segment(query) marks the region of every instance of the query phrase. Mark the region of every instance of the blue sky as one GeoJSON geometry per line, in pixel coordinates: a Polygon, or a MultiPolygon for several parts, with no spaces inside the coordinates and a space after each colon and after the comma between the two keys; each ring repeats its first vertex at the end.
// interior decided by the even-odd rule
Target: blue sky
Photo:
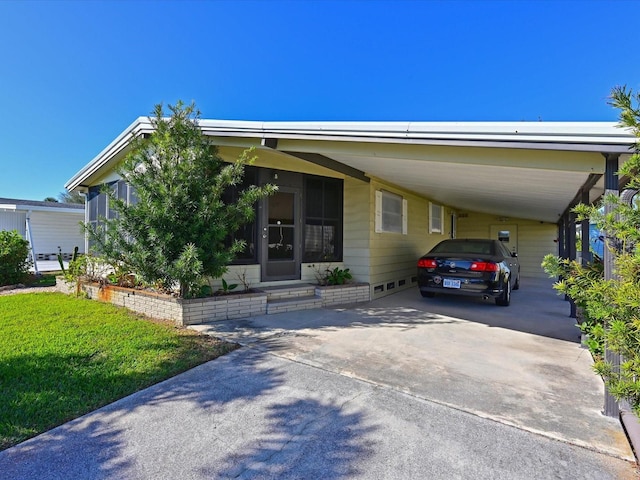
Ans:
{"type": "Polygon", "coordinates": [[[157,102],[172,103],[179,99],[195,101],[205,118],[255,120],[541,121],[616,121],[618,113],[605,103],[612,86],[623,84],[640,88],[635,20],[640,18],[640,1],[354,1],[161,1],[4,1],[0,2],[0,196],[38,200],[63,192],[64,184],[136,118],[150,113],[157,102]]]}

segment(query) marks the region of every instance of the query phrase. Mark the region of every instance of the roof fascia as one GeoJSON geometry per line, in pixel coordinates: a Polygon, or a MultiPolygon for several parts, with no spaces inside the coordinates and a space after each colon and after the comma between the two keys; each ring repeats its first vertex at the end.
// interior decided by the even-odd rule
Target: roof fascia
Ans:
{"type": "Polygon", "coordinates": [[[7,211],[23,212],[34,211],[52,212],[69,213],[76,213],[74,214],[84,215],[84,208],[80,209],[76,208],[71,208],[51,207],[34,205],[18,204],[20,205],[12,204],[0,204],[0,210],[7,211]]]}
{"type": "MultiPolygon", "coordinates": [[[[199,125],[205,135],[234,138],[263,138],[359,142],[478,147],[611,153],[630,153],[636,137],[629,130],[620,128],[613,122],[264,122],[246,121],[200,120],[199,125]]],[[[139,117],[123,132],[90,162],[64,185],[69,191],[78,188],[84,180],[103,168],[127,147],[132,137],[154,131],[149,117],[139,117]]]]}
{"type": "Polygon", "coordinates": [[[499,141],[477,140],[440,139],[424,138],[361,137],[328,135],[297,134],[299,135],[269,133],[258,135],[254,132],[227,132],[218,131],[205,133],[210,136],[238,138],[271,138],[291,140],[302,140],[352,142],[411,144],[418,145],[499,148],[537,150],[551,150],[627,154],[632,153],[633,147],[628,139],[625,143],[584,143],[577,141],[567,141],[555,143],[536,141],[503,140],[499,141]]]}
{"type": "Polygon", "coordinates": [[[72,191],[80,186],[85,179],[95,173],[102,168],[126,148],[131,141],[131,139],[143,134],[153,132],[153,128],[149,117],[138,117],[135,121],[93,159],[71,178],[65,185],[66,190],[72,191]]]}

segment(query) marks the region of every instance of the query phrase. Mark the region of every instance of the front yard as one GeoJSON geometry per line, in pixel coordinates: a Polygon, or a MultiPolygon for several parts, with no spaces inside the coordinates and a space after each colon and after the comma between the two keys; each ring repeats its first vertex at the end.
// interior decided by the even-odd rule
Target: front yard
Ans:
{"type": "Polygon", "coordinates": [[[0,297],[0,451],[58,425],[233,350],[236,346],[177,327],[169,322],[154,321],[131,314],[124,309],[98,302],[70,297],[57,293],[31,293],[0,297]]]}

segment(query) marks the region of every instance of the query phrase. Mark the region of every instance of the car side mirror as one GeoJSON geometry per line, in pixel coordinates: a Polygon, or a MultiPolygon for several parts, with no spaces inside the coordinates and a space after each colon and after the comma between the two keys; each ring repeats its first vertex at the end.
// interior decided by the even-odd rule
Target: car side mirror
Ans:
{"type": "Polygon", "coordinates": [[[511,256],[515,258],[519,257],[518,256],[518,254],[514,252],[510,254],[512,255],[511,256]]]}

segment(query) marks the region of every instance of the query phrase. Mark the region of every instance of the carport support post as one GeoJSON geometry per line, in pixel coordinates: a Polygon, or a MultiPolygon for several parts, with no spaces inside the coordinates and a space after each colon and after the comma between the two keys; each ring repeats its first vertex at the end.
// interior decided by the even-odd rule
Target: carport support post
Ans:
{"type": "MultiPolygon", "coordinates": [[[[577,250],[576,245],[576,214],[571,211],[567,213],[567,224],[566,222],[567,230],[566,234],[567,244],[567,252],[569,260],[576,260],[577,255],[576,254],[577,250]]],[[[570,318],[577,318],[577,310],[576,305],[573,299],[568,298],[570,305],[570,318]]]]}
{"type": "Polygon", "coordinates": [[[566,218],[565,220],[566,214],[559,218],[558,227],[558,238],[559,256],[562,258],[567,258],[566,254],[565,239],[565,226],[566,218]]]}
{"type": "MultiPolygon", "coordinates": [[[[586,219],[581,222],[581,263],[584,267],[591,261],[590,240],[590,226],[589,221],[590,220],[586,219]]],[[[584,189],[583,188],[581,196],[581,203],[585,205],[589,205],[590,201],[590,194],[588,190],[584,189]]]]}
{"type": "MultiPolygon", "coordinates": [[[[605,154],[606,163],[605,170],[605,195],[614,195],[619,196],[619,182],[617,173],[618,167],[618,154],[605,154]]],[[[612,417],[620,417],[619,405],[616,399],[610,394],[608,389],[605,384],[604,415],[612,417]]],[[[604,254],[604,274],[605,280],[610,280],[614,279],[614,256],[605,243],[604,254]]],[[[605,360],[613,365],[614,370],[619,368],[621,359],[619,355],[609,350],[605,341],[605,360]]],[[[605,205],[605,214],[610,212],[611,207],[605,205]]]]}

